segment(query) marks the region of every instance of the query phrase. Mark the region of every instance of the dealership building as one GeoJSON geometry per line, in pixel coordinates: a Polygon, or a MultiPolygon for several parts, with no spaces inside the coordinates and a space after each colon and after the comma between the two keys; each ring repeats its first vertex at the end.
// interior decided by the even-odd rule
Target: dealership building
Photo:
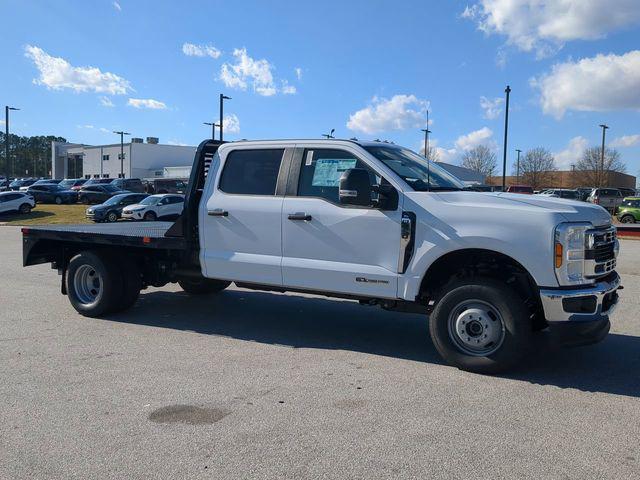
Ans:
{"type": "Polygon", "coordinates": [[[95,146],[62,142],[52,142],[52,178],[146,178],[175,176],[177,172],[188,171],[194,158],[197,147],[160,144],[156,137],[147,137],[146,142],[141,138],[132,138],[130,142],[95,146]]]}

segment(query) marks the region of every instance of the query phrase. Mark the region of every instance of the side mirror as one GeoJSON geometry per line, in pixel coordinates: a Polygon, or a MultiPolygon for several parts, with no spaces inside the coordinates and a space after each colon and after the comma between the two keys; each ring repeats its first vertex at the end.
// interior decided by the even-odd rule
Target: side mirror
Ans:
{"type": "Polygon", "coordinates": [[[340,203],[348,205],[369,206],[372,204],[372,187],[369,173],[366,169],[354,168],[345,171],[340,178],[339,187],[339,197],[340,203]]]}

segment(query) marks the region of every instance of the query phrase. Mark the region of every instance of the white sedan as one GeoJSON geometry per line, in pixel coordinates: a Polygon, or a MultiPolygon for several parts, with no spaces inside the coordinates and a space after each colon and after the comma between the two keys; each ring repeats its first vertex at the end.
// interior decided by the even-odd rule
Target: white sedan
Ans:
{"type": "Polygon", "coordinates": [[[24,214],[28,214],[35,205],[34,198],[30,195],[24,193],[22,192],[8,191],[0,193],[0,213],[11,212],[18,212],[24,214]]]}
{"type": "Polygon", "coordinates": [[[153,221],[163,218],[167,218],[176,217],[182,213],[184,202],[184,196],[175,194],[158,194],[147,197],[139,203],[127,206],[122,210],[122,219],[153,221]]]}

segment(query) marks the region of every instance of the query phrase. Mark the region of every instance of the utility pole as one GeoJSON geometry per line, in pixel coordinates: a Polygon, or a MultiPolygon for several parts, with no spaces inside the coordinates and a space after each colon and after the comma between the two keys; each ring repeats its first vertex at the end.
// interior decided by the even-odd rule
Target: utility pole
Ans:
{"type": "Polygon", "coordinates": [[[516,149],[517,155],[517,183],[520,184],[520,179],[519,181],[520,173],[520,165],[519,167],[520,161],[520,157],[521,151],[520,149],[516,149]]]}
{"type": "Polygon", "coordinates": [[[130,133],[122,131],[114,131],[113,133],[120,135],[121,145],[120,161],[121,165],[120,178],[125,178],[124,173],[124,166],[123,168],[124,160],[124,144],[123,139],[124,135],[131,135],[130,133]]]}
{"type": "Polygon", "coordinates": [[[609,127],[605,124],[601,124],[599,125],[602,129],[602,135],[601,158],[601,163],[600,167],[601,172],[600,179],[600,183],[599,187],[603,187],[604,177],[604,168],[605,146],[605,139],[606,131],[609,127]]]}
{"type": "Polygon", "coordinates": [[[9,141],[10,143],[9,134],[9,111],[11,110],[16,111],[21,109],[9,106],[5,106],[5,163],[6,161],[5,170],[7,178],[9,178],[13,169],[9,159],[9,141]]]}
{"type": "Polygon", "coordinates": [[[429,129],[429,112],[427,109],[426,114],[426,128],[421,130],[425,133],[424,148],[424,155],[427,162],[427,185],[429,188],[430,182],[430,165],[429,160],[430,162],[429,145],[429,133],[432,133],[429,129]]]}
{"type": "Polygon", "coordinates": [[[216,127],[220,127],[220,125],[214,122],[203,122],[204,125],[207,125],[212,127],[212,134],[211,136],[212,140],[215,140],[215,129],[216,127]]]}
{"type": "Polygon", "coordinates": [[[220,140],[222,143],[223,139],[223,108],[224,100],[229,100],[232,98],[220,93],[219,100],[219,107],[220,113],[219,122],[220,140]]]}
{"type": "Polygon", "coordinates": [[[506,191],[506,169],[507,149],[508,127],[509,104],[510,94],[511,90],[508,84],[505,90],[506,96],[505,119],[504,137],[503,154],[503,161],[502,184],[502,191],[506,191]]]}
{"type": "Polygon", "coordinates": [[[332,128],[329,134],[323,134],[321,135],[327,139],[331,139],[335,138],[334,136],[335,128],[332,128]]]}

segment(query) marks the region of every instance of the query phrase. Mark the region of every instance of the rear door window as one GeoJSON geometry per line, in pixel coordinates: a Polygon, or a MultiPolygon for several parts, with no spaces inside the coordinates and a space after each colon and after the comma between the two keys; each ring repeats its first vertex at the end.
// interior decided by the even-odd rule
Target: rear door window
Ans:
{"type": "Polygon", "coordinates": [[[282,160],[284,149],[261,149],[257,150],[233,150],[227,156],[219,184],[219,190],[230,194],[253,195],[271,196],[275,195],[277,181],[282,160]]]}

